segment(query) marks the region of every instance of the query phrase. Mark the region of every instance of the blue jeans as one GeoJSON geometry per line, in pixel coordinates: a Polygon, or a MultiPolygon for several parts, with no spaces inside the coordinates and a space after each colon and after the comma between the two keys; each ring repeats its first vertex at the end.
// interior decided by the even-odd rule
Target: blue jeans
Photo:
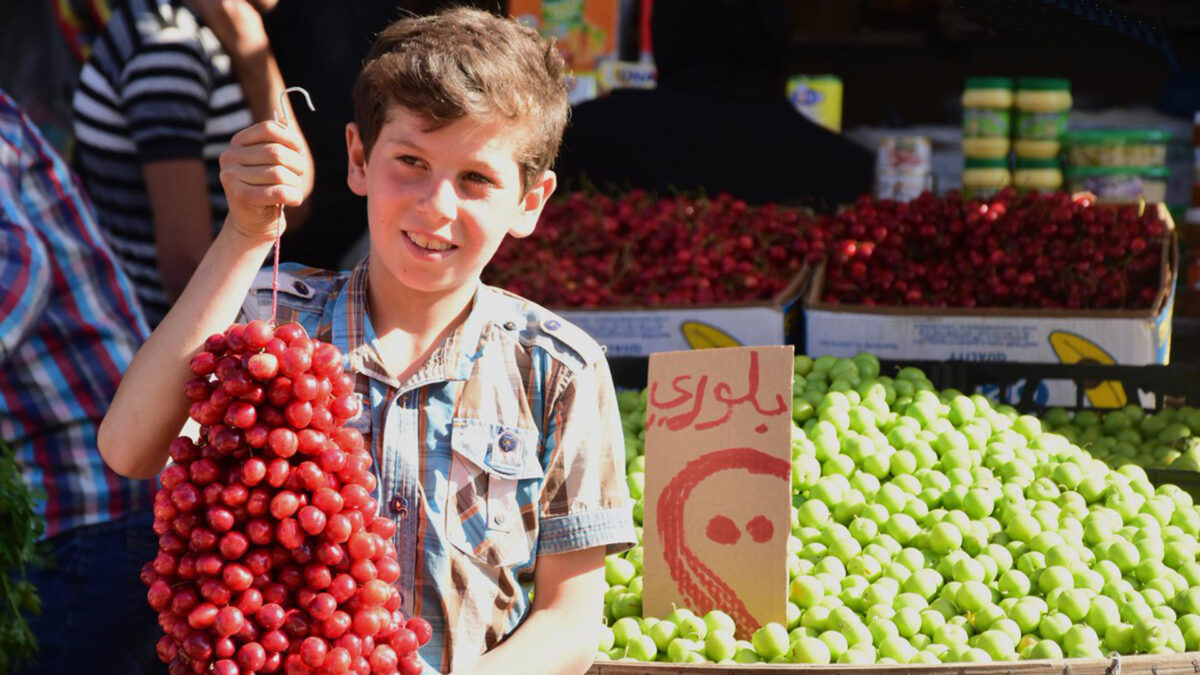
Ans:
{"type": "Polygon", "coordinates": [[[19,672],[23,675],[61,675],[84,673],[91,675],[143,675],[166,673],[166,666],[157,660],[155,645],[163,633],[146,599],[146,590],[139,578],[141,567],[157,554],[157,538],[152,530],[152,514],[142,513],[105,523],[72,529],[48,540],[53,558],[53,568],[30,571],[30,580],[37,587],[42,603],[41,615],[27,617],[38,642],[39,651],[34,663],[19,672]]]}

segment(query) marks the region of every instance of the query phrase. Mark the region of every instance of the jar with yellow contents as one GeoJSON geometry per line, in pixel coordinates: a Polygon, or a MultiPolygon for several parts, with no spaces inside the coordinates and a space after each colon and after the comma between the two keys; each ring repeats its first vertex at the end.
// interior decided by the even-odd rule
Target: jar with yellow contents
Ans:
{"type": "Polygon", "coordinates": [[[1060,78],[1040,78],[1028,77],[1018,79],[1015,98],[1016,114],[1015,132],[1016,140],[1015,147],[1017,156],[1032,159],[1050,159],[1058,156],[1060,140],[1066,129],[1068,116],[1073,103],[1069,80],[1060,78]]]}
{"type": "Polygon", "coordinates": [[[968,199],[986,199],[1012,184],[1012,174],[1009,169],[1008,160],[1003,158],[970,158],[966,159],[962,180],[964,197],[968,199]]]}
{"type": "Polygon", "coordinates": [[[1011,111],[1014,101],[1012,78],[996,77],[968,77],[966,81],[962,98],[963,114],[963,138],[1008,138],[1011,134],[1011,111]]]}
{"type": "Polygon", "coordinates": [[[963,112],[963,154],[969,158],[980,158],[999,159],[1007,156],[1010,148],[1011,116],[1014,99],[1012,78],[999,77],[968,77],[962,98],[963,112]]]}
{"type": "Polygon", "coordinates": [[[1018,158],[1013,176],[1013,185],[1022,192],[1035,191],[1043,192],[1060,190],[1063,186],[1064,179],[1061,164],[1057,159],[1036,159],[1018,158]]]}

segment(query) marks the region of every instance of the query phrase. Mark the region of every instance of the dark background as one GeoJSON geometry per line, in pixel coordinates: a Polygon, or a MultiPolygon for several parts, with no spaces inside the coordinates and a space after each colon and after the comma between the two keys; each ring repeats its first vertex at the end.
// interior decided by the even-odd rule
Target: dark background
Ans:
{"type": "MultiPolygon", "coordinates": [[[[840,75],[844,83],[843,127],[942,123],[956,120],[964,76],[983,74],[1062,76],[1070,78],[1077,107],[1085,109],[1148,104],[1188,119],[1200,106],[1200,0],[784,0],[792,17],[789,72],[800,73],[830,73],[840,75]]],[[[621,56],[627,60],[637,60],[637,0],[623,0],[627,21],[622,35],[621,56]]],[[[504,8],[500,0],[411,0],[403,6],[419,14],[454,4],[466,4],[493,10],[504,8]]]]}

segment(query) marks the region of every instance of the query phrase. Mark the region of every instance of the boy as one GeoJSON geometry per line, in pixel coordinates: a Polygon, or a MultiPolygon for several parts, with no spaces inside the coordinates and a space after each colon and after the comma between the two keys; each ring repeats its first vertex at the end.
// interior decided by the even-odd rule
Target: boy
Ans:
{"type": "MultiPolygon", "coordinates": [[[[399,21],[379,35],[355,84],[355,123],[347,126],[350,188],[367,199],[372,248],[367,258],[350,273],[291,271],[281,277],[279,322],[298,320],[315,336],[341,347],[368,407],[353,424],[365,433],[375,456],[380,509],[396,519],[403,611],[431,621],[435,637],[421,652],[433,670],[481,673],[583,673],[592,660],[600,626],[604,554],[631,546],[635,539],[624,479],[622,438],[612,383],[601,348],[578,329],[525,300],[479,283],[479,274],[506,234],[528,236],[556,182],[551,165],[567,116],[561,59],[533,30],[483,12],[458,8],[440,15],[399,21]],[[520,584],[530,581],[536,590],[532,606],[520,584]]],[[[241,132],[222,159],[222,180],[230,202],[230,216],[181,298],[136,357],[100,430],[100,448],[111,467],[128,476],[152,476],[164,465],[167,446],[186,419],[187,362],[207,337],[236,319],[270,318],[270,273],[254,284],[258,265],[274,241],[277,205],[300,203],[304,178],[299,136],[291,129],[267,122],[241,132]]]]}

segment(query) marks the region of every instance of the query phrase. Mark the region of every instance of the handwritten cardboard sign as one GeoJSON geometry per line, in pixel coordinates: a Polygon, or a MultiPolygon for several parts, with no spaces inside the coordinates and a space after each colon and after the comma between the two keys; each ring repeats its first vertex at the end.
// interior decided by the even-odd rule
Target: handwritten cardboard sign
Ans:
{"type": "Polygon", "coordinates": [[[649,395],[645,447],[646,461],[643,608],[646,616],[665,617],[676,606],[687,607],[700,614],[719,608],[732,616],[743,639],[765,622],[785,622],[787,591],[786,545],[790,531],[790,453],[793,346],[731,348],[651,354],[649,362],[649,395]]]}

